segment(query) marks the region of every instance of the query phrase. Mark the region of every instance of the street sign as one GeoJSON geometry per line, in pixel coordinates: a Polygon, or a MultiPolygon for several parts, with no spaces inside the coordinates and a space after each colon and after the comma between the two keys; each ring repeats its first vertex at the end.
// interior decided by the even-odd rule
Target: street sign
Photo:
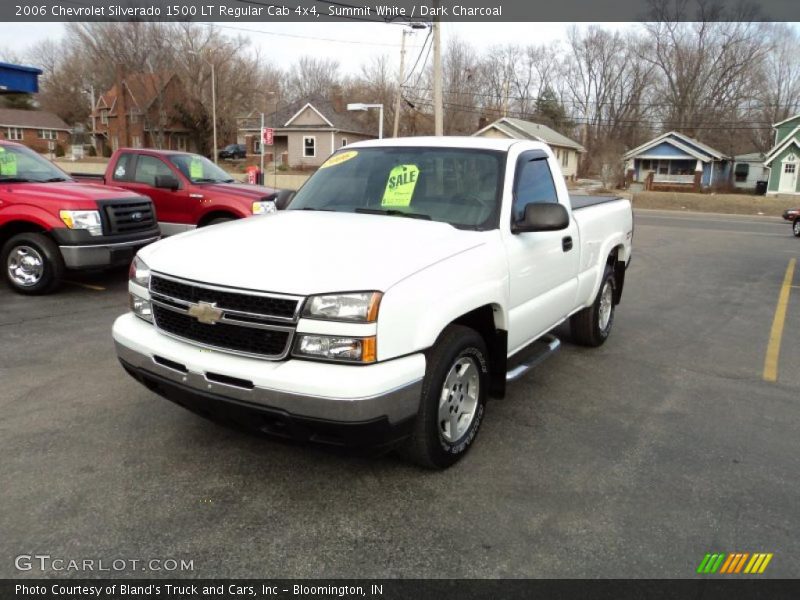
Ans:
{"type": "Polygon", "coordinates": [[[274,141],[274,128],[262,128],[262,142],[266,145],[273,145],[274,141]]]}

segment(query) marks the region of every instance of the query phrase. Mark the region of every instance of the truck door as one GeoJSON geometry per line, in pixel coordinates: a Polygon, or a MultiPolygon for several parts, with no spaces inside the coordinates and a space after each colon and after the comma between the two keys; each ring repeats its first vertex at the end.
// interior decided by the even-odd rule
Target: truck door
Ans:
{"type": "MultiPolygon", "coordinates": [[[[573,309],[577,290],[577,278],[579,267],[579,247],[578,230],[574,219],[570,219],[570,224],[567,229],[559,231],[512,233],[510,225],[503,227],[510,273],[509,351],[515,351],[561,322],[573,309]]],[[[517,162],[514,182],[511,221],[522,220],[527,204],[542,202],[559,203],[558,194],[546,153],[538,150],[532,150],[521,154],[517,162]]]]}
{"type": "Polygon", "coordinates": [[[139,154],[136,163],[131,189],[151,197],[155,205],[160,226],[164,235],[171,235],[186,230],[191,222],[191,207],[185,189],[185,184],[176,190],[155,187],[156,177],[166,175],[174,177],[177,181],[181,183],[180,175],[159,157],[145,154],[139,154]]]}

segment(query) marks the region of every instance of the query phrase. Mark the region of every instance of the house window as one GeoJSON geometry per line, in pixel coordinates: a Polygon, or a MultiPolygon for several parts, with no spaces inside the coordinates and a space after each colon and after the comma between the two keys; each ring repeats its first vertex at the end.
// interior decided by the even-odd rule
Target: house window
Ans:
{"type": "Polygon", "coordinates": [[[793,163],[788,163],[784,164],[784,173],[787,174],[794,174],[796,169],[796,165],[793,163]]]}
{"type": "Polygon", "coordinates": [[[119,147],[119,137],[117,136],[113,136],[111,142],[112,140],[112,150],[116,151],[119,147]]]}
{"type": "Polygon", "coordinates": [[[669,161],[659,161],[658,168],[658,172],[660,175],[664,175],[669,174],[669,165],[670,165],[669,161]]]}
{"type": "Polygon", "coordinates": [[[21,141],[23,138],[23,129],[14,127],[9,127],[7,130],[7,134],[6,136],[8,140],[13,141],[21,141]]]}
{"type": "Polygon", "coordinates": [[[341,141],[341,147],[344,147],[348,145],[348,139],[346,138],[342,138],[341,141]]]}
{"type": "Polygon", "coordinates": [[[735,182],[743,182],[747,181],[748,176],[749,172],[749,164],[745,163],[738,163],[735,167],[734,174],[735,172],[735,182]]]}
{"type": "Polygon", "coordinates": [[[141,137],[137,135],[133,135],[135,136],[132,136],[132,147],[135,148],[141,148],[142,146],[141,141],[141,137]]]}
{"type": "Polygon", "coordinates": [[[569,165],[569,153],[568,151],[564,151],[562,155],[562,166],[564,167],[568,167],[569,165]]]}
{"type": "Polygon", "coordinates": [[[107,125],[108,125],[108,110],[102,110],[101,113],[101,123],[107,125]]]}
{"type": "Polygon", "coordinates": [[[176,137],[177,149],[180,151],[187,151],[188,149],[188,141],[186,136],[178,136],[176,137]]]}
{"type": "Polygon", "coordinates": [[[138,121],[138,114],[136,111],[132,110],[130,112],[129,118],[129,122],[132,124],[136,124],[138,121]]]}
{"type": "Polygon", "coordinates": [[[651,162],[649,159],[645,159],[641,161],[641,169],[644,170],[650,170],[651,168],[651,162]]]}
{"type": "Polygon", "coordinates": [[[52,130],[39,130],[38,135],[39,139],[50,140],[57,140],[57,135],[56,131],[52,130]]]}
{"type": "Polygon", "coordinates": [[[315,137],[311,136],[303,136],[303,157],[316,157],[316,142],[315,137]]]}

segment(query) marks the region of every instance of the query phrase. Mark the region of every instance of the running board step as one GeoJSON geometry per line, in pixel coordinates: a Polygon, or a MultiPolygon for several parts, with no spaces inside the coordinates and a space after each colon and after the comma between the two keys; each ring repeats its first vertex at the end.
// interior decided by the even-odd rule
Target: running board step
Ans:
{"type": "Polygon", "coordinates": [[[542,362],[558,350],[561,344],[560,340],[551,334],[547,334],[535,342],[534,346],[540,347],[535,354],[506,373],[506,382],[513,381],[521,377],[530,370],[542,362]]]}

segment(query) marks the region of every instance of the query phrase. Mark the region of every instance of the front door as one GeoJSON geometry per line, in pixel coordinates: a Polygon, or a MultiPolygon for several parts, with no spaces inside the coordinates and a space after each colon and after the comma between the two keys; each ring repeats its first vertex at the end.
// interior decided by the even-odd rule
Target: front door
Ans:
{"type": "Polygon", "coordinates": [[[793,193],[797,191],[797,158],[794,154],[790,154],[782,163],[780,180],[779,185],[779,192],[789,193],[793,193]]]}
{"type": "MultiPolygon", "coordinates": [[[[579,266],[579,243],[577,226],[572,218],[569,227],[562,231],[529,232],[508,235],[505,242],[508,256],[510,275],[509,351],[514,352],[546,332],[566,317],[574,307],[577,290],[577,278],[579,266]]],[[[512,220],[521,220],[527,204],[537,202],[558,202],[558,196],[546,155],[538,150],[522,153],[518,161],[513,194],[512,220]]]]}

